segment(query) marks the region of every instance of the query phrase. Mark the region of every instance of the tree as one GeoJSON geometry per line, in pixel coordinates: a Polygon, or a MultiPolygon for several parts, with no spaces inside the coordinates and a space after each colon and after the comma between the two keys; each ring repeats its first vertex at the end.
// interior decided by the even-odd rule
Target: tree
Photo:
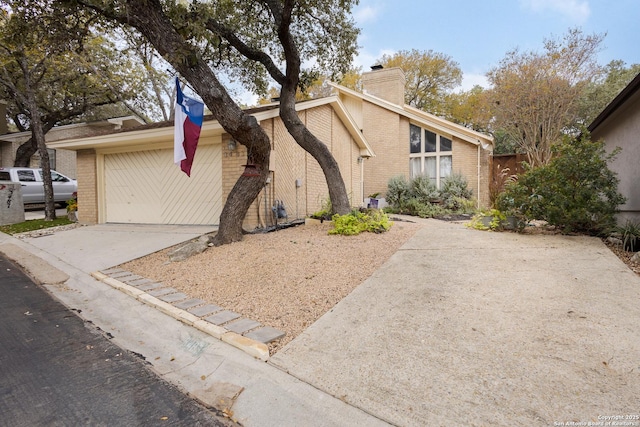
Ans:
{"type": "Polygon", "coordinates": [[[108,50],[102,49],[104,41],[90,32],[91,21],[81,13],[53,6],[50,1],[12,1],[2,0],[0,14],[0,88],[10,102],[9,109],[16,125],[21,130],[31,131],[31,139],[20,146],[16,155],[16,165],[26,166],[34,152],[39,151],[44,183],[45,197],[45,220],[55,219],[55,213],[48,152],[45,142],[45,135],[56,123],[84,113],[92,107],[117,102],[118,96],[98,84],[97,75],[103,72],[113,79],[112,84],[122,83],[110,69],[117,63],[108,50]]]}
{"type": "MultiPolygon", "coordinates": [[[[135,67],[121,55],[114,55],[111,49],[106,49],[107,41],[89,31],[89,21],[76,13],[65,14],[62,9],[47,10],[47,2],[17,2],[1,1],[4,6],[0,32],[0,46],[3,60],[0,66],[0,91],[8,102],[8,114],[19,131],[34,130],[31,114],[24,97],[26,89],[34,89],[35,103],[39,109],[43,135],[55,125],[69,123],[75,118],[82,117],[102,106],[120,103],[134,96],[135,90],[139,85],[130,78],[134,75],[135,67]],[[64,25],[54,22],[56,18],[69,17],[64,25]],[[28,88],[26,84],[27,78],[33,86],[28,88]]],[[[14,166],[28,166],[32,157],[39,148],[33,136],[18,148],[14,166]]]]}
{"type": "Polygon", "coordinates": [[[436,115],[443,115],[446,103],[445,98],[449,92],[462,83],[462,72],[458,64],[450,56],[430,50],[424,52],[414,49],[409,51],[403,50],[391,55],[385,55],[378,61],[385,67],[400,67],[405,73],[407,81],[405,92],[405,102],[409,105],[436,115]]]}
{"type": "Polygon", "coordinates": [[[154,47],[190,84],[201,97],[226,132],[248,149],[247,162],[255,165],[260,172],[258,177],[241,176],[228,196],[220,218],[220,227],[213,243],[218,245],[242,240],[242,221],[248,209],[263,187],[269,172],[270,140],[255,119],[246,113],[233,101],[221,80],[223,74],[236,76],[236,81],[259,93],[265,93],[269,76],[281,87],[279,114],[287,129],[299,145],[317,160],[325,175],[334,212],[344,214],[350,210],[348,195],[337,163],[326,145],[317,139],[302,123],[295,110],[295,94],[301,83],[301,58],[312,59],[320,69],[345,69],[355,52],[357,32],[348,13],[354,4],[354,0],[329,0],[318,2],[260,0],[229,2],[194,3],[153,0],[103,1],[99,0],[75,0],[80,4],[122,24],[135,27],[154,47]]]}
{"type": "Polygon", "coordinates": [[[590,83],[586,85],[584,93],[580,103],[579,112],[579,116],[583,125],[587,127],[617,95],[623,89],[629,84],[634,77],[640,73],[640,64],[635,64],[627,67],[623,60],[615,60],[606,65],[604,78],[590,83]]]}
{"type": "Polygon", "coordinates": [[[529,165],[534,166],[544,165],[551,160],[551,146],[561,140],[564,134],[576,130],[579,123],[578,111],[581,98],[587,85],[600,75],[601,69],[597,63],[595,56],[605,35],[584,35],[580,30],[572,29],[561,39],[545,39],[543,52],[521,52],[516,49],[507,53],[498,66],[492,69],[487,75],[492,86],[491,95],[495,129],[501,129],[517,144],[518,148],[527,154],[529,165]]]}
{"type": "Polygon", "coordinates": [[[603,141],[591,142],[589,133],[585,129],[578,138],[565,135],[562,141],[552,147],[554,156],[547,164],[534,168],[528,167],[526,172],[518,177],[518,180],[508,183],[505,191],[498,196],[497,206],[500,210],[519,214],[526,220],[544,220],[560,229],[563,233],[582,232],[594,234],[610,231],[615,224],[615,215],[625,199],[617,190],[619,180],[614,172],[609,169],[608,165],[618,153],[619,149],[607,154],[603,141]]]}
{"type": "Polygon", "coordinates": [[[479,132],[489,132],[492,110],[489,102],[487,90],[477,85],[468,91],[464,91],[456,93],[452,93],[446,96],[444,109],[445,111],[444,117],[448,120],[479,132]]]}

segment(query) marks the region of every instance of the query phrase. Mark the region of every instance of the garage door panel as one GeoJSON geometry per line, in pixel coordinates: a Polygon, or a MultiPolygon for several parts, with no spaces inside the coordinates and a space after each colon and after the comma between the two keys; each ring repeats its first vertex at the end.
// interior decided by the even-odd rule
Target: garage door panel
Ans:
{"type": "Polygon", "coordinates": [[[147,223],[164,224],[218,224],[222,206],[221,164],[222,160],[220,145],[207,145],[198,147],[193,166],[191,177],[187,177],[173,162],[173,150],[155,150],[105,155],[105,186],[107,222],[147,223]]]}

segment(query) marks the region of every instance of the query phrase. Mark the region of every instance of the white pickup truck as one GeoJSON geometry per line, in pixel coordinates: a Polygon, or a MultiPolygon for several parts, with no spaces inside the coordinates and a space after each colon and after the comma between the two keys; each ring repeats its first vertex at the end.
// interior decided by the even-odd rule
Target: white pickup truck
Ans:
{"type": "MultiPolygon", "coordinates": [[[[44,185],[42,177],[42,170],[33,168],[10,167],[12,168],[0,168],[0,181],[9,181],[18,182],[21,184],[23,200],[23,204],[40,204],[44,203],[44,185]]],[[[61,174],[51,169],[53,190],[54,192],[54,201],[60,203],[65,204],[68,200],[77,197],[77,181],[61,174]]]]}

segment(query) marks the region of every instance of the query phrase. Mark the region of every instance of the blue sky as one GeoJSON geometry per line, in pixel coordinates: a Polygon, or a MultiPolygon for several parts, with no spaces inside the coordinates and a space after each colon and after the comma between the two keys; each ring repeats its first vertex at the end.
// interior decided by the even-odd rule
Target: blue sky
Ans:
{"type": "Polygon", "coordinates": [[[598,58],[601,65],[618,58],[629,65],[640,62],[640,0],[440,0],[436,1],[426,0],[362,0],[354,10],[354,17],[358,26],[362,31],[359,39],[360,53],[355,59],[355,64],[367,72],[383,54],[412,49],[432,50],[446,54],[459,64],[464,74],[463,89],[469,89],[475,84],[486,84],[484,74],[504,57],[506,52],[516,47],[525,50],[541,50],[544,39],[553,36],[562,37],[569,28],[578,27],[585,33],[607,33],[598,58]]]}

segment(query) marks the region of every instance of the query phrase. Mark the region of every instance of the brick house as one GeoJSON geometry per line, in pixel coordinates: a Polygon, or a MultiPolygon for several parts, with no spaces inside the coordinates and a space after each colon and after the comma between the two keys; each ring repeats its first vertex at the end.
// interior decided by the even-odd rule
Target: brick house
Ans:
{"type": "MultiPolygon", "coordinates": [[[[47,144],[58,141],[73,138],[80,138],[137,126],[143,123],[139,118],[128,116],[93,122],[65,125],[53,127],[45,136],[47,144]]],[[[6,122],[0,120],[0,167],[13,167],[16,153],[19,146],[31,137],[31,131],[9,133],[6,122]]],[[[50,167],[71,178],[76,178],[77,174],[76,165],[76,152],[71,150],[49,148],[50,167]]],[[[32,156],[29,167],[40,168],[40,157],[37,153],[32,156]]],[[[4,117],[6,113],[6,104],[0,100],[0,117],[4,117]]]]}
{"type": "Polygon", "coordinates": [[[640,162],[640,143],[637,138],[640,133],[640,73],[627,85],[588,127],[593,140],[604,140],[606,150],[611,153],[616,147],[620,147],[622,151],[609,166],[612,171],[616,172],[620,180],[617,190],[628,199],[625,204],[621,206],[618,221],[623,225],[628,220],[640,223],[640,170],[638,166],[640,162]]]}
{"type": "MultiPolygon", "coordinates": [[[[366,197],[373,193],[385,193],[388,179],[397,175],[410,176],[425,172],[439,185],[441,178],[455,172],[465,175],[481,207],[488,205],[489,161],[493,142],[491,138],[403,104],[405,78],[401,69],[392,68],[365,73],[363,79],[365,93],[359,93],[334,84],[332,96],[297,103],[296,107],[303,122],[319,139],[329,146],[338,163],[353,207],[362,206],[366,197]]],[[[55,142],[52,147],[77,151],[80,221],[86,223],[114,222],[168,224],[216,224],[227,196],[243,169],[246,158],[245,148],[232,140],[215,120],[205,118],[190,179],[173,164],[173,124],[166,122],[108,134],[55,142]]],[[[255,117],[270,138],[272,146],[269,181],[248,212],[243,225],[248,229],[273,224],[272,207],[279,201],[283,202],[290,220],[307,216],[320,209],[329,196],[324,176],[316,161],[294,142],[279,118],[277,103],[247,111],[255,117]]]]}

